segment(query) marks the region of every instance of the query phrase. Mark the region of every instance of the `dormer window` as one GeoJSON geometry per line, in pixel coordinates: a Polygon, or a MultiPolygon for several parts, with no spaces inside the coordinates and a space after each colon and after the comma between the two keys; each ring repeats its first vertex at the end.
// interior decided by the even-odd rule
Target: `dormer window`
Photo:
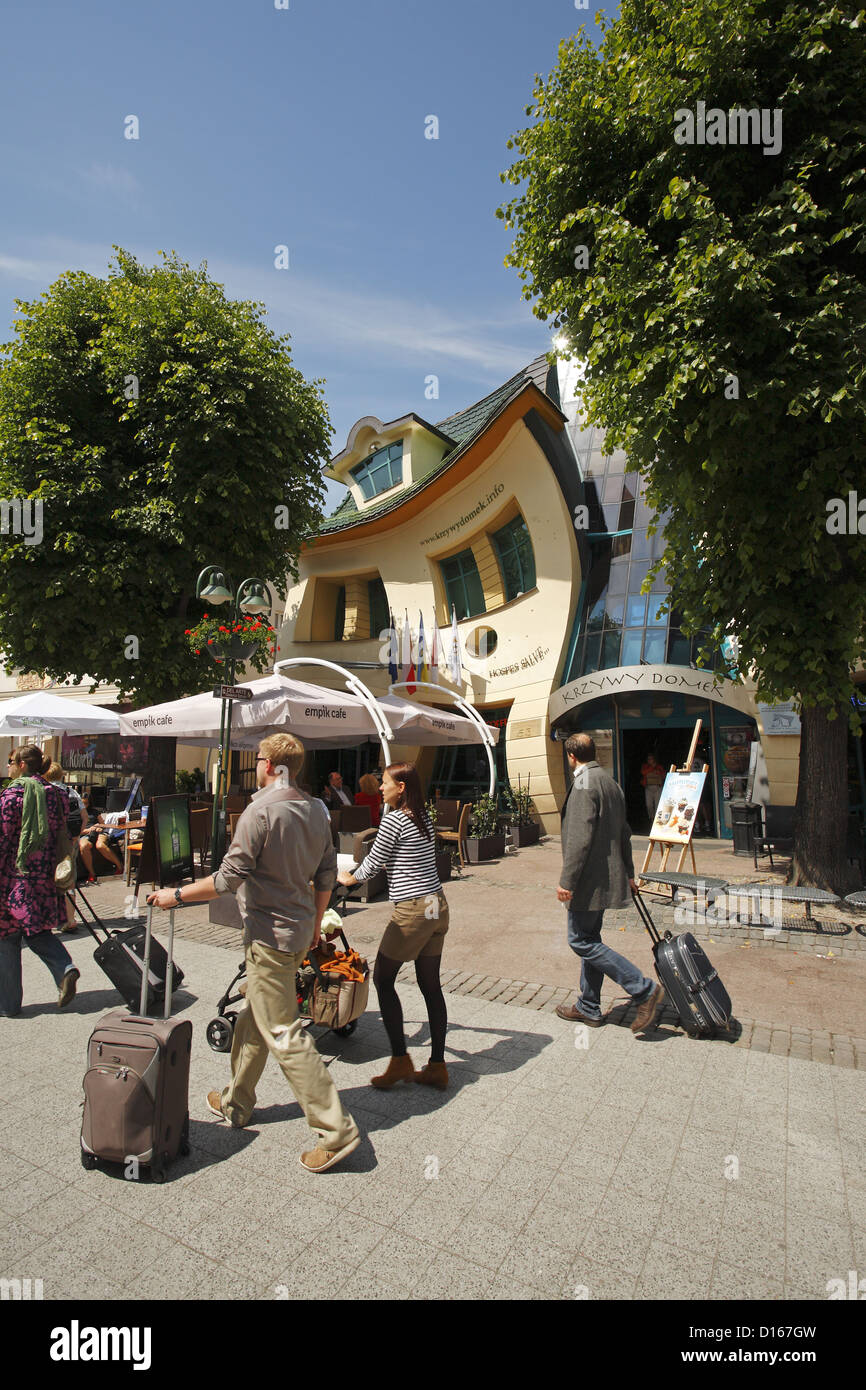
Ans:
{"type": "Polygon", "coordinates": [[[382,493],[402,483],[403,479],[403,443],[402,439],[376,451],[361,463],[350,469],[350,476],[360,487],[364,500],[370,500],[382,493]]]}

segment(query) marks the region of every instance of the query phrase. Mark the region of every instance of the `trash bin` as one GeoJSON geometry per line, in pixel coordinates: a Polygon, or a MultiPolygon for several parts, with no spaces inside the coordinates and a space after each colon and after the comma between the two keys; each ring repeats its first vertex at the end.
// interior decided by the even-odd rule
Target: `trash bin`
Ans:
{"type": "Polygon", "coordinates": [[[733,836],[733,851],[735,855],[753,857],[754,838],[762,830],[762,821],[761,806],[741,798],[733,798],[730,802],[732,832],[733,836]]]}

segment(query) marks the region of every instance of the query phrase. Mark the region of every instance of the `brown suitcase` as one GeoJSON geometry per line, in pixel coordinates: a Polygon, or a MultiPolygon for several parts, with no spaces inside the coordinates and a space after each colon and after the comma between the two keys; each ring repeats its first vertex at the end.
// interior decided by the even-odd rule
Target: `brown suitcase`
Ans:
{"type": "MultiPolygon", "coordinates": [[[[180,1153],[188,1153],[188,1099],[192,1022],[168,1017],[171,995],[174,912],[170,914],[165,1016],[161,1021],[146,1016],[142,1010],[138,1016],[119,1009],[101,1017],[88,1043],[88,1065],[84,1080],[84,1105],[81,1136],[81,1157],[84,1168],[93,1168],[99,1159],[132,1165],[129,1177],[137,1176],[139,1164],[150,1166],[152,1181],[164,1181],[167,1164],[180,1153]]],[[[153,906],[148,907],[142,990],[147,990],[153,906]]]]}

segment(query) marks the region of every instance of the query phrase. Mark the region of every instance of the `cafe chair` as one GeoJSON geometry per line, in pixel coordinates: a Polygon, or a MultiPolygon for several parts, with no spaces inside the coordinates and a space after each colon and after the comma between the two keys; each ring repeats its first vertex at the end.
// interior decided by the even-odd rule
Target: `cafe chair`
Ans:
{"type": "Polygon", "coordinates": [[[464,852],[465,841],[467,833],[469,820],[472,810],[472,804],[467,802],[461,810],[456,831],[446,830],[440,830],[437,825],[436,832],[437,838],[449,845],[456,843],[459,852],[461,868],[465,866],[467,858],[464,852]]]}

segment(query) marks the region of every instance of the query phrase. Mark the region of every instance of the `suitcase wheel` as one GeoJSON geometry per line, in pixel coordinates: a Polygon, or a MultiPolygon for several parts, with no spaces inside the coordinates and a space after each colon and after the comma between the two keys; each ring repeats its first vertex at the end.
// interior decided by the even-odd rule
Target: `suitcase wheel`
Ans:
{"type": "Polygon", "coordinates": [[[160,1184],[165,1182],[166,1178],[166,1170],[165,1155],[152,1162],[150,1167],[151,1181],[160,1184]]]}
{"type": "Polygon", "coordinates": [[[334,1033],[338,1036],[343,1037],[348,1037],[356,1030],[357,1024],[357,1020],[353,1020],[348,1024],[343,1027],[334,1029],[334,1033]]]}
{"type": "Polygon", "coordinates": [[[207,1042],[212,1049],[218,1052],[230,1052],[232,1045],[234,1026],[237,1017],[234,1013],[219,1016],[211,1020],[207,1026],[206,1033],[207,1042]]]}
{"type": "Polygon", "coordinates": [[[91,1170],[95,1168],[97,1164],[97,1156],[82,1149],[80,1154],[82,1167],[87,1170],[91,1170]]]}

